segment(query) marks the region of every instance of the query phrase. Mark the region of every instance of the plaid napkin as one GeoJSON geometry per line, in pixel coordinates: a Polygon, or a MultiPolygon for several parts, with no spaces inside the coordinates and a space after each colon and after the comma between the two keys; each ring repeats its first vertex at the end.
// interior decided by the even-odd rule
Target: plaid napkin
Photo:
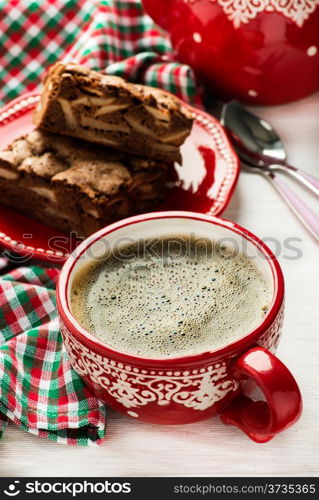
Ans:
{"type": "Polygon", "coordinates": [[[73,60],[86,65],[92,69],[104,70],[110,74],[121,76],[129,80],[163,88],[191,103],[200,103],[193,72],[189,66],[176,62],[170,42],[167,36],[155,26],[151,19],[144,12],[140,0],[0,0],[0,80],[2,84],[0,90],[0,105],[26,91],[31,91],[38,87],[41,78],[46,68],[58,59],[73,60]]]}
{"type": "Polygon", "coordinates": [[[100,443],[105,434],[105,406],[93,396],[70,365],[59,330],[55,301],[55,284],[59,271],[54,268],[43,268],[34,266],[19,268],[0,277],[0,436],[4,430],[9,419],[16,423],[19,427],[41,437],[45,437],[60,443],[72,445],[92,445],[100,443]]]}

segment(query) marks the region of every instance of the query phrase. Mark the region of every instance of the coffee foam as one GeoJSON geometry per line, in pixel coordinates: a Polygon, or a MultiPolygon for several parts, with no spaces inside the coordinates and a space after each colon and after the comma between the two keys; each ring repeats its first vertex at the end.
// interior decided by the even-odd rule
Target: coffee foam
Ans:
{"type": "Polygon", "coordinates": [[[121,256],[112,254],[99,263],[94,263],[81,269],[75,277],[71,296],[72,312],[82,326],[108,345],[118,350],[145,357],[171,357],[203,352],[220,348],[244,336],[260,324],[269,307],[272,293],[269,284],[253,262],[241,254],[232,254],[231,250],[208,240],[197,240],[179,236],[185,244],[182,252],[180,243],[172,243],[173,237],[147,242],[143,241],[121,250],[121,256]],[[145,244],[151,246],[151,251],[141,255],[141,249],[145,249],[145,244]]]}

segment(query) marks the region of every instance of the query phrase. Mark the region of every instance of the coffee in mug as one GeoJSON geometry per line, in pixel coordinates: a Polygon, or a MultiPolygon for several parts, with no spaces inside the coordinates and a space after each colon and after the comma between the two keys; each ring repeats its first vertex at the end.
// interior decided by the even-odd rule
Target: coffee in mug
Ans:
{"type": "Polygon", "coordinates": [[[73,315],[84,328],[110,347],[131,354],[149,358],[167,358],[199,353],[219,349],[245,336],[262,322],[271,302],[272,292],[271,285],[253,260],[242,253],[215,241],[188,235],[179,234],[150,239],[142,239],[118,248],[97,261],[89,263],[80,268],[74,279],[71,292],[71,306],[73,315]]]}

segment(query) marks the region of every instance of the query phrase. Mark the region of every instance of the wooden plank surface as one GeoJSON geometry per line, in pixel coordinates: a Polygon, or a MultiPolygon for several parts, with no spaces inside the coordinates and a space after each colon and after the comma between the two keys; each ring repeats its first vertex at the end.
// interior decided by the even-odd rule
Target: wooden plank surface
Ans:
{"type": "MultiPolygon", "coordinates": [[[[267,444],[257,445],[250,441],[236,429],[223,426],[217,419],[184,426],[158,426],[146,424],[109,412],[107,439],[102,446],[95,448],[76,448],[66,447],[37,438],[10,425],[0,445],[0,476],[92,476],[209,475],[213,476],[248,475],[298,476],[319,475],[319,401],[318,378],[319,342],[319,282],[318,245],[302,226],[282,201],[269,183],[258,175],[242,173],[231,204],[223,216],[239,223],[267,240],[270,245],[279,255],[286,279],[286,314],[283,337],[277,353],[296,376],[302,390],[304,401],[304,410],[302,418],[297,425],[267,444]],[[290,259],[296,252],[288,249],[287,244],[294,245],[302,255],[299,259],[290,259]],[[293,242],[288,242],[286,238],[298,238],[293,242]]],[[[285,106],[256,110],[275,125],[284,138],[291,162],[319,177],[319,93],[305,100],[285,106]]],[[[319,214],[319,201],[305,190],[297,190],[319,214]]]]}

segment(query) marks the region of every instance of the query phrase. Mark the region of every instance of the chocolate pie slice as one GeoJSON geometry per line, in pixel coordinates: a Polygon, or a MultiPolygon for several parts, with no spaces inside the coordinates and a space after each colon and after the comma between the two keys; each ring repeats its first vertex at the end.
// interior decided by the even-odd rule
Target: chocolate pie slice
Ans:
{"type": "Polygon", "coordinates": [[[64,232],[74,231],[80,236],[87,236],[108,224],[124,217],[152,209],[164,196],[168,169],[168,165],[164,162],[147,159],[112,150],[104,146],[98,146],[79,139],[64,137],[37,129],[27,135],[16,140],[4,151],[0,152],[0,177],[1,203],[64,232]]]}
{"type": "Polygon", "coordinates": [[[76,64],[59,62],[51,67],[45,79],[41,98],[34,114],[34,123],[45,130],[86,140],[152,159],[167,162],[181,161],[180,148],[191,130],[193,117],[177,98],[159,89],[128,83],[120,77],[105,75],[76,64]]]}

